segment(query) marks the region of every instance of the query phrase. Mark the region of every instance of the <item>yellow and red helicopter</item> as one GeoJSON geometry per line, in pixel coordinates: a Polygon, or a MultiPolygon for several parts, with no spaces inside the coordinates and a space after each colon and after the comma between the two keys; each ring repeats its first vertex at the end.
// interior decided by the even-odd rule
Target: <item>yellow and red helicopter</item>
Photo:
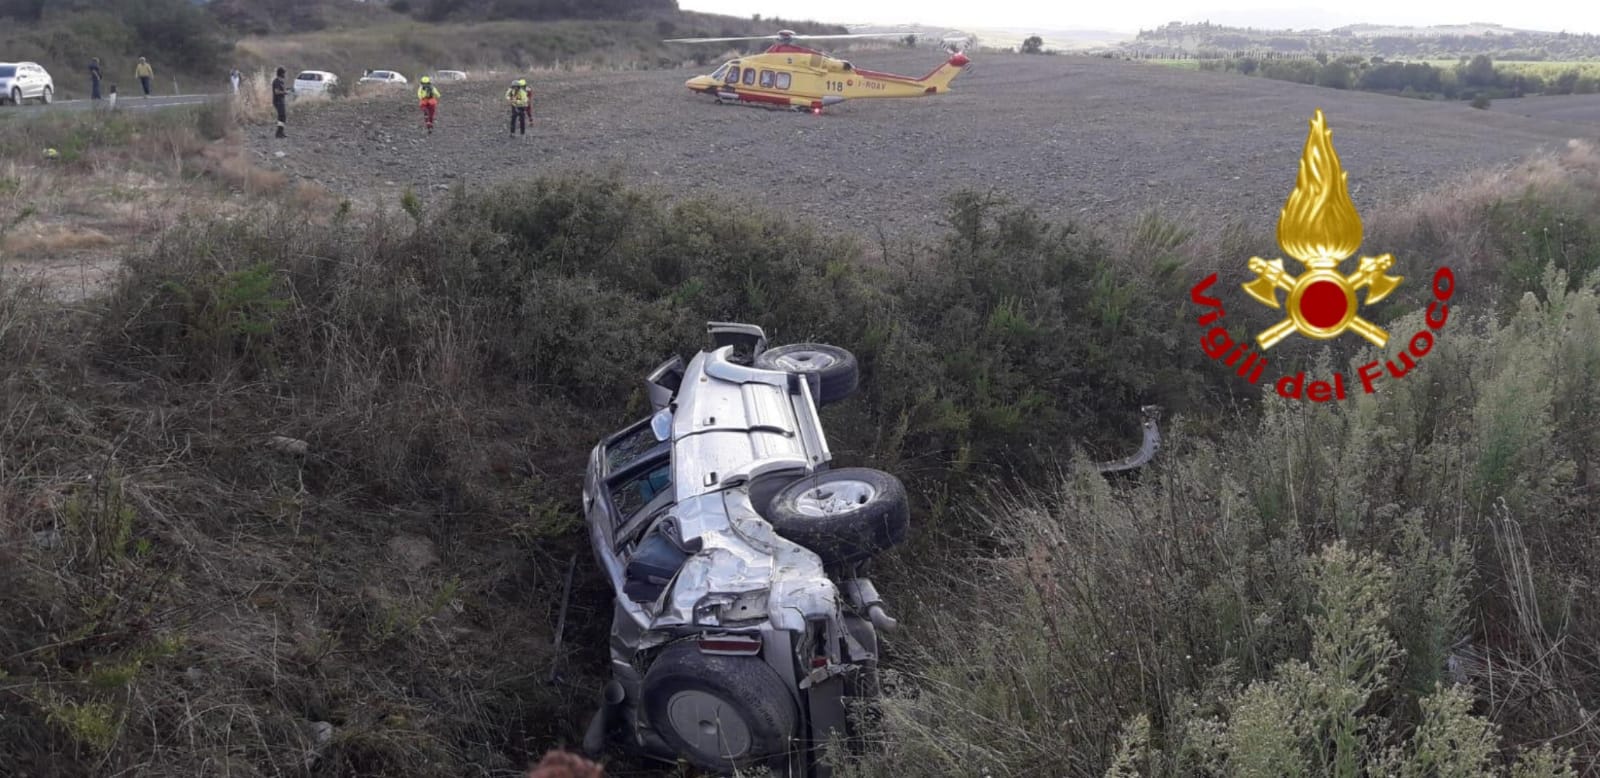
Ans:
{"type": "Polygon", "coordinates": [[[697,76],[685,82],[690,90],[713,97],[717,103],[743,103],[780,107],[820,114],[823,108],[851,99],[924,97],[948,92],[952,81],[971,61],[960,51],[921,78],[857,68],[847,61],[795,43],[800,40],[890,37],[901,37],[904,33],[871,33],[828,35],[799,35],[788,29],[770,36],[672,39],[664,42],[685,43],[704,43],[761,40],[777,41],[763,52],[730,60],[708,75],[697,76]]]}

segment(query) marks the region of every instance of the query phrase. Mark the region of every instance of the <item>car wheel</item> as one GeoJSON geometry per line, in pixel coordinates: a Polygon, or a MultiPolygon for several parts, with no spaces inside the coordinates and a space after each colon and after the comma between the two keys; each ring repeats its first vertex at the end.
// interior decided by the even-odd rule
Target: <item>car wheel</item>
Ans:
{"type": "Polygon", "coordinates": [[[53,104],[53,88],[50,86],[46,86],[43,91],[41,97],[41,102],[46,105],[53,104]]]}
{"type": "Polygon", "coordinates": [[[651,665],[643,680],[643,699],[650,724],[679,755],[705,770],[725,773],[765,764],[781,770],[800,720],[789,689],[773,668],[757,657],[702,654],[694,641],[670,645],[651,665]]]}
{"type": "Polygon", "coordinates": [[[854,394],[858,386],[859,372],[856,357],[846,349],[824,344],[802,343],[782,346],[766,350],[756,357],[754,366],[763,369],[783,371],[807,377],[818,404],[828,404],[840,401],[854,394]]]}
{"type": "Polygon", "coordinates": [[[18,106],[22,105],[22,94],[20,88],[14,88],[11,93],[10,102],[14,105],[18,106]]]}
{"type": "Polygon", "coordinates": [[[869,468],[844,468],[824,471],[795,481],[776,493],[764,515],[777,534],[809,549],[820,556],[826,565],[839,565],[863,561],[904,541],[909,530],[910,514],[906,492],[900,480],[891,474],[869,468]]]}

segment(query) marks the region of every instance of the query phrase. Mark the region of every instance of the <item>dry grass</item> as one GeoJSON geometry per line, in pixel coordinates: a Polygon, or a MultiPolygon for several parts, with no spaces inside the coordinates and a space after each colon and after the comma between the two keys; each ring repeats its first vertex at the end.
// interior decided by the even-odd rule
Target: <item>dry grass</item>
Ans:
{"type": "MultiPolygon", "coordinates": [[[[1569,483],[1595,466],[1567,461],[1600,446],[1600,428],[1575,408],[1489,408],[1554,436],[1520,459],[1505,489],[1539,525],[1474,527],[1479,448],[1472,396],[1441,394],[1452,385],[1531,403],[1503,364],[1440,352],[1385,405],[1304,408],[1199,402],[1171,427],[1161,466],[1128,484],[1073,474],[1053,490],[965,503],[984,474],[1047,473],[1052,451],[1124,403],[1126,387],[1159,374],[1177,395],[1201,383],[1162,327],[1130,316],[1128,349],[1106,356],[1067,348],[1110,339],[1092,323],[1052,329],[1066,311],[1098,310],[1124,295],[1081,293],[1088,267],[1125,267],[1156,275],[1169,258],[1204,252],[1185,231],[1150,218],[1114,249],[1033,232],[1033,222],[961,210],[973,238],[928,251],[938,272],[868,273],[846,249],[806,230],[728,214],[710,201],[672,211],[611,184],[541,183],[444,204],[421,220],[383,211],[322,228],[307,213],[332,203],[321,190],[257,172],[226,142],[168,164],[165,149],[189,148],[176,136],[150,142],[137,199],[66,204],[88,181],[110,186],[110,164],[91,155],[60,170],[14,162],[8,180],[61,211],[99,210],[161,230],[108,294],[68,311],[53,310],[37,288],[0,279],[0,592],[0,722],[0,771],[26,774],[511,775],[547,747],[574,740],[593,704],[612,595],[596,576],[579,578],[565,681],[549,682],[557,591],[570,554],[587,555],[576,495],[588,446],[639,406],[638,371],[701,336],[706,312],[750,317],[783,332],[847,333],[873,374],[861,399],[832,410],[839,451],[917,483],[921,536],[880,581],[908,628],[887,643],[899,683],[875,775],[1101,775],[1130,714],[1148,711],[1157,730],[1306,650],[1306,551],[1338,535],[1399,559],[1394,607],[1410,657],[1427,657],[1458,638],[1449,540],[1479,538],[1490,587],[1472,592],[1495,671],[1511,738],[1595,750],[1600,738],[1572,704],[1600,686],[1581,653],[1600,629],[1580,605],[1593,591],[1593,494],[1569,483]],[[1560,704],[1530,711],[1538,684],[1556,684],[1560,704]]],[[[1494,343],[1565,360],[1564,395],[1593,396],[1600,371],[1600,316],[1585,321],[1525,321],[1499,335],[1462,326],[1463,354],[1490,354],[1494,343]]],[[[1582,188],[1593,152],[1579,148],[1465,189],[1514,194],[1531,181],[1582,188]]],[[[1385,230],[1472,227],[1470,219],[1448,207],[1387,221],[1385,230]]],[[[1444,671],[1419,658],[1384,715],[1406,726],[1412,685],[1444,671]]],[[[1499,243],[1484,238],[1479,273],[1494,274],[1499,243]]],[[[1136,312],[1178,295],[1123,299],[1136,312]]]]}
{"type": "Polygon", "coordinates": [[[1514,200],[1529,192],[1570,202],[1582,212],[1584,204],[1600,202],[1600,151],[1592,140],[1573,139],[1560,151],[1537,155],[1515,165],[1470,174],[1449,189],[1422,193],[1401,207],[1375,213],[1366,218],[1371,241],[1409,242],[1426,235],[1439,250],[1439,258],[1474,266],[1486,259],[1486,234],[1491,225],[1484,220],[1486,210],[1499,203],[1514,200]]]}
{"type": "Polygon", "coordinates": [[[90,249],[102,248],[114,244],[113,238],[93,227],[61,225],[42,225],[34,224],[10,231],[0,243],[0,248],[15,257],[28,257],[32,255],[56,255],[90,249]]]}
{"type": "Polygon", "coordinates": [[[40,158],[12,159],[0,169],[0,272],[41,281],[59,294],[77,298],[92,293],[114,272],[124,254],[141,248],[162,232],[193,217],[218,218],[243,213],[267,201],[284,200],[295,210],[325,220],[339,202],[329,191],[309,182],[292,183],[283,174],[257,167],[238,140],[233,124],[240,114],[230,105],[212,116],[188,111],[150,118],[115,118],[88,114],[7,126],[0,143],[12,147],[61,146],[72,151],[55,162],[40,158]],[[219,139],[207,139],[205,132],[219,133],[219,139]]]}

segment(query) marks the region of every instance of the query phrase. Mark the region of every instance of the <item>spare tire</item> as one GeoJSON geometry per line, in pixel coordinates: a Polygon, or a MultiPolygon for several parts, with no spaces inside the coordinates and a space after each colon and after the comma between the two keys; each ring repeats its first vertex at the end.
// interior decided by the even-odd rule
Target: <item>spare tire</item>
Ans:
{"type": "Polygon", "coordinates": [[[643,680],[643,702],[650,724],[678,754],[705,771],[723,774],[763,765],[775,768],[782,774],[800,718],[791,691],[775,670],[758,657],[703,654],[693,639],[669,646],[653,661],[643,680]]]}
{"type": "Polygon", "coordinates": [[[754,366],[761,369],[782,371],[806,377],[818,404],[823,405],[840,401],[854,394],[858,386],[859,374],[856,357],[848,350],[827,344],[802,343],[786,345],[765,350],[755,358],[754,366]]]}
{"type": "Polygon", "coordinates": [[[848,564],[865,560],[904,541],[910,525],[908,500],[903,484],[892,474],[869,468],[845,468],[825,471],[799,479],[775,494],[765,515],[776,533],[817,553],[827,565],[848,564]]]}

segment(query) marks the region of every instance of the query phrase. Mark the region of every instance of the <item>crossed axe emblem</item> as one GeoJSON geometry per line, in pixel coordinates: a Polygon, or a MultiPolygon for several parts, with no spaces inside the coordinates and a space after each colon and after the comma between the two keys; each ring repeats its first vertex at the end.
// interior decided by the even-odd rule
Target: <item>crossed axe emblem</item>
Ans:
{"type": "Polygon", "coordinates": [[[1287,291],[1287,318],[1259,334],[1257,339],[1262,349],[1269,348],[1295,331],[1317,339],[1332,339],[1350,329],[1380,347],[1385,346],[1388,336],[1386,331],[1357,314],[1356,291],[1364,286],[1368,287],[1365,304],[1375,303],[1390,294],[1404,278],[1385,274],[1394,263],[1394,257],[1388,253],[1375,257],[1362,257],[1357,270],[1347,277],[1337,271],[1338,260],[1323,258],[1306,262],[1309,271],[1296,277],[1286,271],[1282,259],[1265,260],[1253,256],[1247,265],[1258,277],[1242,287],[1256,300],[1272,308],[1280,308],[1276,290],[1287,291]]]}
{"type": "Polygon", "coordinates": [[[1279,217],[1278,240],[1281,250],[1303,264],[1307,271],[1297,277],[1286,272],[1283,259],[1264,260],[1253,256],[1247,265],[1258,277],[1241,287],[1254,298],[1270,308],[1286,307],[1287,318],[1258,334],[1257,341],[1266,350],[1294,332],[1325,341],[1352,330],[1380,348],[1387,344],[1387,332],[1358,315],[1357,290],[1367,286],[1366,304],[1376,303],[1391,293],[1403,279],[1385,274],[1396,262],[1391,254],[1360,258],[1358,269],[1347,276],[1338,271],[1338,265],[1356,253],[1362,241],[1362,224],[1348,191],[1345,174],[1334,149],[1323,112],[1318,108],[1313,115],[1295,186],[1279,217]],[[1281,289],[1289,294],[1281,307],[1276,294],[1281,289]]]}

